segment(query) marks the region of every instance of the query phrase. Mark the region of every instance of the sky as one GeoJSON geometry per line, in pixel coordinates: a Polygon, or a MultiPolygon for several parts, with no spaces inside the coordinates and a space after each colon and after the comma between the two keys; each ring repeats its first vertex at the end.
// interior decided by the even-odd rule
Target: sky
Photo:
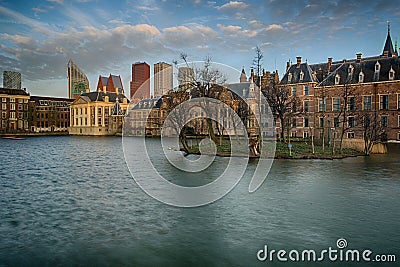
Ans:
{"type": "Polygon", "coordinates": [[[72,0],[0,1],[0,71],[13,70],[22,72],[22,85],[33,95],[67,97],[67,77],[66,64],[70,58],[85,72],[89,79],[91,90],[95,90],[99,75],[107,76],[111,73],[122,77],[125,91],[128,94],[131,75],[131,64],[138,61],[147,61],[153,72],[153,64],[160,61],[168,62],[179,61],[179,56],[182,52],[187,54],[189,60],[196,61],[211,57],[213,61],[225,64],[240,70],[244,67],[248,75],[255,55],[254,47],[259,46],[264,53],[263,66],[268,71],[277,70],[282,78],[287,60],[296,61],[296,56],[300,56],[310,64],[325,62],[329,56],[334,60],[353,59],[358,52],[363,53],[363,57],[373,56],[381,54],[387,32],[387,21],[390,21],[393,43],[400,35],[400,6],[398,1],[365,0],[351,1],[345,0],[323,1],[316,0],[210,1],[197,0],[187,1],[154,1],[150,0],[132,1],[72,0]]]}

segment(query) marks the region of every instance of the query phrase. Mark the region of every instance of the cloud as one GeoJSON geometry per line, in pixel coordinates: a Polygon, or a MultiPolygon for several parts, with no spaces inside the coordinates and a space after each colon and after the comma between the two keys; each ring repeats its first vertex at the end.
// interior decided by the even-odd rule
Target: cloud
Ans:
{"type": "Polygon", "coordinates": [[[232,25],[227,25],[217,24],[217,27],[221,30],[224,35],[233,38],[237,38],[248,37],[252,38],[257,36],[257,31],[255,30],[244,29],[240,26],[232,25]]]}
{"type": "Polygon", "coordinates": [[[222,10],[239,10],[248,8],[250,6],[247,3],[239,1],[231,1],[221,6],[218,6],[217,9],[222,10]]]}
{"type": "Polygon", "coordinates": [[[39,8],[34,7],[34,8],[31,9],[34,11],[36,12],[34,13],[42,13],[47,12],[47,10],[39,8]]]}
{"type": "Polygon", "coordinates": [[[50,2],[60,4],[60,5],[63,4],[63,0],[47,0],[47,2],[50,2]]]}
{"type": "Polygon", "coordinates": [[[206,26],[195,24],[190,24],[185,26],[183,25],[173,27],[163,28],[162,41],[168,45],[172,47],[187,47],[204,46],[213,41],[218,33],[211,28],[206,26]]]}
{"type": "Polygon", "coordinates": [[[159,7],[153,6],[154,7],[146,6],[136,6],[136,9],[146,11],[154,11],[159,10],[159,7]]]}
{"type": "Polygon", "coordinates": [[[29,44],[33,41],[31,37],[24,36],[16,34],[17,35],[12,35],[8,34],[4,33],[6,34],[1,34],[0,36],[5,39],[9,40],[15,44],[29,44]]]}

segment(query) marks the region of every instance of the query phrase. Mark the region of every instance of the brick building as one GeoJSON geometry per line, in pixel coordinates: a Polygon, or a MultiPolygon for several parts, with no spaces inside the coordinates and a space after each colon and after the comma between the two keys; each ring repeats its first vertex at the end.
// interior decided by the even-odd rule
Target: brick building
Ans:
{"type": "Polygon", "coordinates": [[[12,133],[25,132],[29,130],[28,119],[28,103],[30,96],[26,91],[26,89],[16,89],[0,88],[1,112],[0,133],[12,133]]]}
{"type": "Polygon", "coordinates": [[[35,96],[31,96],[29,102],[29,124],[31,132],[68,132],[68,128],[70,124],[69,113],[70,105],[74,99],[64,98],[51,97],[35,96]]]}
{"type": "Polygon", "coordinates": [[[150,98],[150,66],[145,62],[139,62],[132,64],[132,79],[130,83],[130,96],[131,100],[133,99],[137,99],[137,100],[150,98]]]}
{"type": "MultiPolygon", "coordinates": [[[[308,137],[312,135],[320,139],[328,140],[336,137],[344,131],[344,138],[351,139],[363,139],[364,119],[374,117],[379,121],[380,127],[384,128],[385,133],[382,137],[382,141],[389,140],[400,140],[400,59],[397,51],[393,47],[390,35],[390,28],[388,28],[387,38],[381,55],[363,58],[361,53],[356,54],[355,58],[347,60],[335,61],[329,57],[326,63],[310,64],[301,61],[301,57],[297,57],[296,64],[287,63],[287,70],[280,83],[284,87],[294,96],[298,97],[302,105],[302,112],[294,117],[289,123],[288,130],[292,137],[308,137]]],[[[278,127],[282,126],[278,122],[278,127]]]]}

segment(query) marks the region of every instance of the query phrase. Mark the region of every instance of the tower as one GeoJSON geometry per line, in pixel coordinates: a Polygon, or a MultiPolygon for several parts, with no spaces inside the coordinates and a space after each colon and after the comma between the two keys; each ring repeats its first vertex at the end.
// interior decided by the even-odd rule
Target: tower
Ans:
{"type": "Polygon", "coordinates": [[[240,77],[240,83],[247,82],[247,77],[243,66],[242,71],[240,77]]]}
{"type": "Polygon", "coordinates": [[[70,59],[68,63],[67,62],[68,83],[68,97],[77,99],[79,95],[88,91],[89,91],[89,81],[87,77],[83,71],[70,59]]]}
{"type": "Polygon", "coordinates": [[[150,66],[145,62],[137,62],[133,64],[132,65],[132,79],[130,83],[130,98],[141,99],[150,98],[150,66]]]}
{"type": "Polygon", "coordinates": [[[169,64],[164,62],[159,62],[155,64],[154,65],[154,96],[157,97],[161,96],[167,92],[168,91],[173,89],[173,70],[172,65],[169,64]]]}
{"type": "Polygon", "coordinates": [[[390,23],[388,20],[388,24],[387,27],[388,27],[387,31],[387,35],[383,50],[382,56],[387,57],[391,57],[396,55],[396,51],[394,51],[393,46],[392,40],[390,34],[390,23]]]}
{"type": "Polygon", "coordinates": [[[12,71],[3,71],[3,86],[4,88],[15,89],[21,89],[21,74],[20,72],[12,71]]]}

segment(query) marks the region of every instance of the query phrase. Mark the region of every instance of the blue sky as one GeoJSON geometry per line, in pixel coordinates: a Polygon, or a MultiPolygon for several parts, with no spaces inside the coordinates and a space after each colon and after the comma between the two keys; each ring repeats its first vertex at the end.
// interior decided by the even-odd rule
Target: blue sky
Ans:
{"type": "Polygon", "coordinates": [[[91,90],[95,89],[99,75],[119,74],[123,79],[125,90],[129,89],[131,63],[138,61],[145,61],[152,65],[159,61],[171,62],[179,57],[180,52],[188,53],[190,60],[201,60],[210,55],[213,60],[240,69],[244,66],[248,74],[254,57],[254,46],[259,45],[264,53],[264,69],[271,70],[278,69],[281,78],[287,62],[299,56],[311,63],[325,62],[329,56],[336,60],[355,58],[356,53],[361,52],[366,57],[380,54],[386,37],[388,20],[391,24],[391,35],[394,41],[400,34],[400,4],[396,1],[350,1],[344,0],[326,1],[278,0],[256,1],[204,1],[200,0],[184,1],[153,1],[149,0],[135,1],[120,1],[84,0],[0,1],[0,71],[11,69],[21,71],[23,75],[23,85],[34,95],[67,96],[67,78],[66,65],[70,57],[85,71],[90,81],[91,90]]]}

